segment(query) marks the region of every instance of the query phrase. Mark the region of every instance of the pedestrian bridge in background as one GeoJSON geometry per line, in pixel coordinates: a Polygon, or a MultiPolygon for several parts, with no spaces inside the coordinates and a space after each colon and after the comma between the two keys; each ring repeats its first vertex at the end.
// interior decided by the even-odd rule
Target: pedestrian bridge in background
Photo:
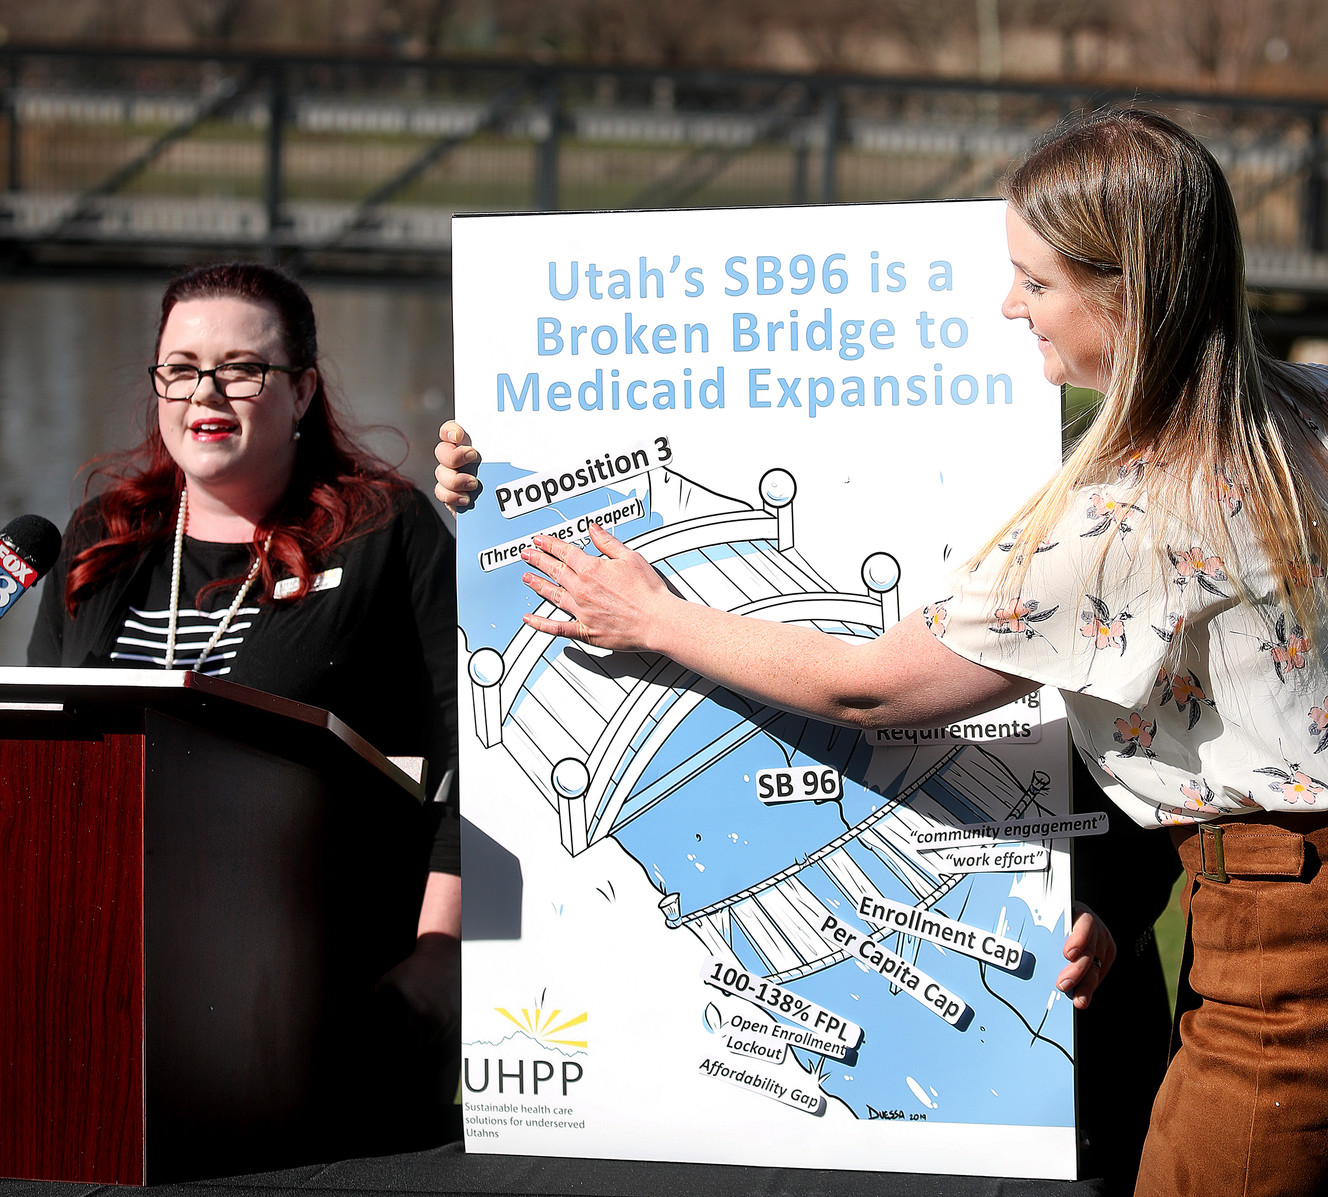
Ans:
{"type": "Polygon", "coordinates": [[[1328,306],[1328,101],[1193,93],[1148,94],[1072,83],[1049,86],[970,80],[717,71],[664,71],[463,60],[185,53],[126,49],[90,51],[11,45],[0,48],[9,75],[0,116],[0,251],[10,268],[160,266],[223,254],[262,255],[312,271],[445,276],[450,270],[450,219],[457,212],[794,204],[954,198],[992,194],[1009,165],[1065,113],[1121,100],[1157,108],[1189,125],[1212,149],[1231,178],[1247,240],[1250,284],[1280,310],[1328,306]]]}

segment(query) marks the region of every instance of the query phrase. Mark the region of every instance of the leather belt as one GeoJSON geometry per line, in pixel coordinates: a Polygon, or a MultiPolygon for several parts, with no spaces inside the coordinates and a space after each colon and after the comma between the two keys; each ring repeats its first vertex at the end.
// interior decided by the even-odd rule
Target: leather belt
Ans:
{"type": "Polygon", "coordinates": [[[1171,833],[1183,862],[1191,873],[1212,882],[1223,883],[1237,877],[1300,877],[1306,868],[1306,842],[1312,843],[1320,853],[1328,853],[1328,815],[1285,814],[1278,812],[1222,823],[1201,823],[1172,828],[1171,833]]]}

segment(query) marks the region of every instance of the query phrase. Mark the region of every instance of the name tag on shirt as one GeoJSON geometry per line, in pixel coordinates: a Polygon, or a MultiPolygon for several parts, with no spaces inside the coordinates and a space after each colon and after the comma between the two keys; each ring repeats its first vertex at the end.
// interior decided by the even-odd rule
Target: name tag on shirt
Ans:
{"type": "MultiPolygon", "coordinates": [[[[336,567],[317,574],[312,578],[309,589],[309,593],[331,589],[341,585],[343,571],[342,567],[336,567]]],[[[295,593],[298,587],[298,578],[285,578],[276,582],[273,589],[273,597],[278,600],[286,598],[295,593]]]]}

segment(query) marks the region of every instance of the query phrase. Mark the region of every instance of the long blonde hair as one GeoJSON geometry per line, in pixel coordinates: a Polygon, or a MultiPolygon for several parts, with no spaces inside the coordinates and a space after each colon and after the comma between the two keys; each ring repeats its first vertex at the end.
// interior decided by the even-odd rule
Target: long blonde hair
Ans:
{"type": "MultiPolygon", "coordinates": [[[[1097,416],[1071,450],[1060,472],[1023,506],[1011,526],[1020,529],[1002,581],[1016,594],[1037,547],[1062,515],[1075,486],[1130,474],[1131,463],[1150,462],[1134,472],[1134,500],[1146,489],[1151,508],[1162,505],[1192,526],[1210,551],[1232,566],[1240,557],[1217,489],[1224,480],[1238,488],[1248,525],[1299,624],[1309,627],[1317,606],[1307,576],[1328,559],[1324,488],[1328,461],[1316,428],[1297,403],[1320,408],[1299,372],[1261,353],[1253,336],[1245,289],[1244,255],[1234,201],[1217,161],[1196,138],[1161,115],[1135,110],[1104,110],[1052,133],[1006,180],[1006,198],[1015,212],[1058,253],[1075,283],[1113,331],[1110,383],[1097,416]],[[1270,403],[1272,390],[1293,401],[1270,403]]],[[[1007,538],[1008,532],[996,535],[974,562],[1007,538]]],[[[1240,588],[1239,569],[1229,570],[1240,588]]]]}

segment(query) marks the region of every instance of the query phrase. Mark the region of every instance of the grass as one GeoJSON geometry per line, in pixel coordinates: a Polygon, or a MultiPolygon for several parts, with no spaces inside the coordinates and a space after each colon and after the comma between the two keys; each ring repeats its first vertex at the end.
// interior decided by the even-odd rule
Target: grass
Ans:
{"type": "Polygon", "coordinates": [[[1174,1012],[1177,988],[1185,935],[1185,927],[1180,901],[1180,895],[1186,879],[1183,873],[1176,881],[1167,907],[1153,926],[1167,986],[1169,1003],[1174,1012]]]}
{"type": "Polygon", "coordinates": [[[1101,400],[1101,396],[1095,391],[1084,388],[1066,386],[1063,408],[1063,450],[1067,450],[1074,439],[1087,428],[1093,417],[1101,400]]]}

